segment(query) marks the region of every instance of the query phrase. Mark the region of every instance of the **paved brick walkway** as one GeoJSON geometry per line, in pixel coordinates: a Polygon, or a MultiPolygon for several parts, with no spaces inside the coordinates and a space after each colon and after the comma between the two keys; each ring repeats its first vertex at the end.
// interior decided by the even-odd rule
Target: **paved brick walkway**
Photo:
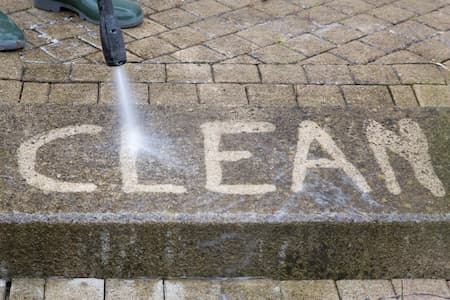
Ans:
{"type": "Polygon", "coordinates": [[[447,281],[440,279],[414,279],[374,280],[348,280],[334,281],[330,280],[302,281],[277,281],[265,279],[252,279],[248,278],[230,279],[173,279],[167,280],[142,278],[133,280],[81,278],[75,279],[52,278],[46,279],[19,278],[12,280],[11,285],[6,288],[5,282],[0,281],[0,298],[3,300],[6,292],[11,300],[27,299],[31,300],[56,299],[72,300],[110,300],[149,299],[156,300],[203,299],[230,300],[234,299],[241,300],[281,299],[306,300],[372,300],[403,299],[407,300],[420,299],[450,299],[450,290],[447,281]]]}
{"type": "MultiPolygon", "coordinates": [[[[384,106],[450,106],[450,0],[425,1],[417,0],[292,0],[204,0],[192,1],[140,0],[146,14],[145,22],[137,28],[124,30],[130,64],[126,65],[134,82],[139,101],[157,104],[185,104],[200,103],[218,105],[232,105],[253,104],[315,106],[319,105],[384,106]]],[[[24,30],[28,43],[22,52],[0,53],[3,66],[0,70],[0,101],[9,102],[107,103],[111,101],[109,68],[104,67],[97,27],[81,20],[72,13],[49,13],[31,7],[31,0],[3,0],[0,5],[24,30]]]]}
{"type": "MultiPolygon", "coordinates": [[[[129,63],[125,65],[133,83],[137,101],[145,104],[234,106],[239,105],[316,106],[349,106],[379,111],[387,107],[450,107],[450,0],[187,0],[139,0],[147,15],[143,24],[136,28],[124,30],[129,63]]],[[[111,91],[111,68],[104,66],[97,26],[83,21],[70,12],[49,13],[31,7],[31,0],[0,0],[0,10],[5,11],[24,29],[28,43],[23,51],[0,52],[0,104],[36,103],[83,104],[111,104],[115,98],[111,91]]],[[[143,279],[126,281],[90,279],[65,280],[53,279],[13,279],[11,287],[0,280],[0,293],[9,294],[9,299],[45,299],[109,299],[130,299],[133,293],[138,298],[163,299],[261,299],[402,299],[450,299],[448,284],[445,280],[313,281],[231,280],[151,280],[143,279]]]]}

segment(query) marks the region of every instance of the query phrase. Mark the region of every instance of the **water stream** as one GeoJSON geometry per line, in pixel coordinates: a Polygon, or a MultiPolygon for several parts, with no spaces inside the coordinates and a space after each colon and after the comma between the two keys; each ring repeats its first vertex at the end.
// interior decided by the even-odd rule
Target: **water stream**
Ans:
{"type": "Polygon", "coordinates": [[[139,122],[137,113],[135,96],[131,90],[130,86],[130,82],[123,66],[113,67],[113,76],[118,102],[118,107],[121,119],[122,133],[125,137],[129,147],[136,150],[142,148],[144,141],[139,122]]]}
{"type": "Polygon", "coordinates": [[[118,108],[120,119],[122,139],[122,143],[126,143],[126,147],[135,155],[139,153],[159,162],[170,168],[179,168],[178,161],[174,152],[174,146],[171,141],[150,129],[149,131],[149,124],[144,128],[137,104],[137,99],[131,87],[129,78],[123,66],[113,67],[113,80],[118,101],[118,108]]]}

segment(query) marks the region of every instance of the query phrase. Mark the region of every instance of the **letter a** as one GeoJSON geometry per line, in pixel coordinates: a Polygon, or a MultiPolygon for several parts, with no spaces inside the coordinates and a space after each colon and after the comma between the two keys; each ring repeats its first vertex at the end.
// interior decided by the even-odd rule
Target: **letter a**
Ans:
{"type": "Polygon", "coordinates": [[[304,179],[305,179],[308,168],[329,168],[342,169],[354,182],[361,192],[366,193],[370,192],[372,190],[362,175],[357,168],[352,165],[345,157],[343,153],[337,146],[332,139],[330,135],[326,132],[314,122],[310,121],[303,121],[298,128],[298,141],[297,150],[294,162],[292,185],[291,190],[294,192],[302,191],[304,179]],[[307,159],[311,144],[314,140],[318,142],[324,151],[325,150],[332,158],[332,160],[323,158],[319,159],[307,159]]]}

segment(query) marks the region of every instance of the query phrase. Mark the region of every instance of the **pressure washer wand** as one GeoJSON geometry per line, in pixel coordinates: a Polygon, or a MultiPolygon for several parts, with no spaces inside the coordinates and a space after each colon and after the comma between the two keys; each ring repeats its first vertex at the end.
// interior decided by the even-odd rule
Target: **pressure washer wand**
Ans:
{"type": "Polygon", "coordinates": [[[105,61],[108,66],[118,66],[122,65],[126,63],[126,53],[125,46],[122,33],[121,28],[116,19],[114,15],[114,10],[112,0],[98,0],[98,4],[100,16],[100,30],[101,40],[105,61]]]}

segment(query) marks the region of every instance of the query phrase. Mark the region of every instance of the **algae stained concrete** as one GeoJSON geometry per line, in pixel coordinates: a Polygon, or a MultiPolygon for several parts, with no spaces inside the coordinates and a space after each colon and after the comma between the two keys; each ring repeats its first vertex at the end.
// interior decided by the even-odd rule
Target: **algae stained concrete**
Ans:
{"type": "Polygon", "coordinates": [[[0,153],[0,253],[7,276],[28,275],[57,275],[107,277],[130,277],[144,275],[173,276],[269,276],[286,279],[406,277],[449,277],[450,230],[449,221],[450,111],[443,109],[386,109],[382,111],[353,109],[245,108],[230,110],[207,108],[149,106],[140,108],[140,122],[145,133],[145,145],[138,149],[126,144],[114,110],[106,106],[23,105],[2,107],[0,115],[2,147],[0,153]]]}

